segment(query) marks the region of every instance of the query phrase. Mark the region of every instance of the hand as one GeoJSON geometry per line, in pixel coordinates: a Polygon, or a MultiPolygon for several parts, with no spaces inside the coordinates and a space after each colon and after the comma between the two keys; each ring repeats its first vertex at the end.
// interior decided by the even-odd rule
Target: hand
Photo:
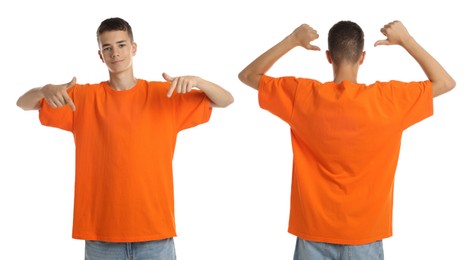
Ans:
{"type": "Polygon", "coordinates": [[[298,44],[308,50],[314,50],[318,51],[321,49],[317,46],[311,44],[311,42],[319,38],[317,31],[313,29],[313,28],[306,24],[302,24],[292,32],[291,36],[296,40],[298,44]]]}
{"type": "Polygon", "coordinates": [[[165,73],[162,73],[163,78],[167,81],[172,83],[167,93],[168,98],[169,96],[170,98],[175,89],[177,93],[185,93],[189,92],[195,87],[197,87],[198,79],[200,78],[193,76],[188,76],[172,77],[165,73]]]}
{"type": "Polygon", "coordinates": [[[75,111],[75,106],[74,104],[68,95],[66,90],[72,87],[76,84],[76,79],[74,76],[73,79],[69,82],[65,84],[55,85],[49,84],[41,88],[41,92],[46,100],[50,106],[54,108],[58,108],[63,106],[67,104],[72,110],[73,111],[75,111]]]}
{"type": "Polygon", "coordinates": [[[388,38],[384,40],[379,40],[375,42],[374,46],[383,45],[403,45],[403,44],[406,40],[407,39],[411,37],[408,32],[404,25],[399,21],[394,21],[387,24],[382,28],[381,29],[382,34],[386,36],[388,38]]]}

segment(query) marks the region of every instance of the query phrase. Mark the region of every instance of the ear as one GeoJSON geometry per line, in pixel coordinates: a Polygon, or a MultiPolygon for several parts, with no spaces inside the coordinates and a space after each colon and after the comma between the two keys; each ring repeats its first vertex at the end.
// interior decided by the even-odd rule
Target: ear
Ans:
{"type": "Polygon", "coordinates": [[[100,50],[98,50],[98,54],[100,58],[103,63],[105,62],[102,55],[100,50]]]}
{"type": "Polygon", "coordinates": [[[332,64],[333,63],[332,59],[328,50],[326,52],[326,56],[329,63],[332,64]]]}
{"type": "Polygon", "coordinates": [[[360,57],[359,61],[359,65],[363,64],[363,62],[365,58],[366,53],[367,52],[363,51],[360,57]]]}
{"type": "Polygon", "coordinates": [[[132,55],[135,56],[137,50],[137,46],[136,42],[133,42],[132,45],[132,55]]]}

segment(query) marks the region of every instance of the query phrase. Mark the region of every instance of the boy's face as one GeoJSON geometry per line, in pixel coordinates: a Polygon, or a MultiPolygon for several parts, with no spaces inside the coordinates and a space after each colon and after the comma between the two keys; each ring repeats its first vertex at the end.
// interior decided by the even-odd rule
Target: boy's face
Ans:
{"type": "Polygon", "coordinates": [[[111,73],[120,73],[132,69],[132,61],[137,49],[136,43],[132,43],[130,37],[126,31],[107,31],[102,33],[99,37],[99,55],[102,61],[106,64],[108,68],[111,73]]]}

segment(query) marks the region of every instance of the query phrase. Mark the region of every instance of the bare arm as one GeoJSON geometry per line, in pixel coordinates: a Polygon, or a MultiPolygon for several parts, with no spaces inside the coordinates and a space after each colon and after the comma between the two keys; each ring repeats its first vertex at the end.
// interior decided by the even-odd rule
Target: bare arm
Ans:
{"type": "Polygon", "coordinates": [[[432,84],[433,92],[433,97],[435,97],[445,93],[451,90],[455,87],[456,83],[447,71],[439,64],[437,60],[433,57],[420,45],[416,41],[408,32],[404,25],[399,21],[395,21],[385,25],[380,31],[388,38],[384,40],[380,40],[375,43],[375,46],[382,45],[400,45],[417,61],[432,84]]]}
{"type": "Polygon", "coordinates": [[[17,101],[16,105],[26,111],[27,110],[38,110],[40,109],[40,105],[39,101],[45,96],[41,93],[41,88],[40,87],[31,89],[22,95],[17,101]]]}
{"type": "Polygon", "coordinates": [[[163,77],[166,81],[171,82],[171,84],[167,94],[170,98],[176,88],[176,93],[186,93],[190,91],[194,88],[197,88],[203,91],[209,98],[211,102],[211,107],[226,107],[231,104],[232,104],[234,100],[232,95],[228,91],[216,84],[198,77],[194,76],[190,76],[172,77],[165,73],[163,73],[163,77]]]}
{"type": "Polygon", "coordinates": [[[69,88],[76,84],[76,78],[73,78],[71,81],[65,84],[57,85],[48,84],[43,87],[40,87],[31,89],[21,96],[17,101],[17,105],[24,110],[36,110],[40,109],[40,100],[45,98],[48,103],[54,108],[61,107],[65,105],[69,105],[74,112],[75,106],[66,91],[69,88]]]}
{"type": "Polygon", "coordinates": [[[284,55],[292,49],[298,46],[301,46],[309,50],[320,50],[319,47],[310,44],[311,41],[316,40],[319,36],[315,30],[306,24],[302,24],[297,28],[287,37],[261,55],[240,72],[238,76],[241,82],[257,90],[261,76],[267,72],[274,64],[278,60],[284,55]]]}

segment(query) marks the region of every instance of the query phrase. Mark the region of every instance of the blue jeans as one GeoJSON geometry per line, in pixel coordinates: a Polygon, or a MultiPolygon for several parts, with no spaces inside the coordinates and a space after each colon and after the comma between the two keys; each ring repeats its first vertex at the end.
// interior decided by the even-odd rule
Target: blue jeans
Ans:
{"type": "Polygon", "coordinates": [[[383,245],[381,240],[368,244],[352,246],[353,245],[345,245],[324,243],[308,241],[303,239],[297,238],[296,248],[295,249],[294,260],[384,260],[383,245]]]}
{"type": "Polygon", "coordinates": [[[176,256],[174,242],[173,238],[161,240],[144,242],[120,243],[115,243],[96,241],[85,241],[85,260],[176,260],[176,256]]]}

